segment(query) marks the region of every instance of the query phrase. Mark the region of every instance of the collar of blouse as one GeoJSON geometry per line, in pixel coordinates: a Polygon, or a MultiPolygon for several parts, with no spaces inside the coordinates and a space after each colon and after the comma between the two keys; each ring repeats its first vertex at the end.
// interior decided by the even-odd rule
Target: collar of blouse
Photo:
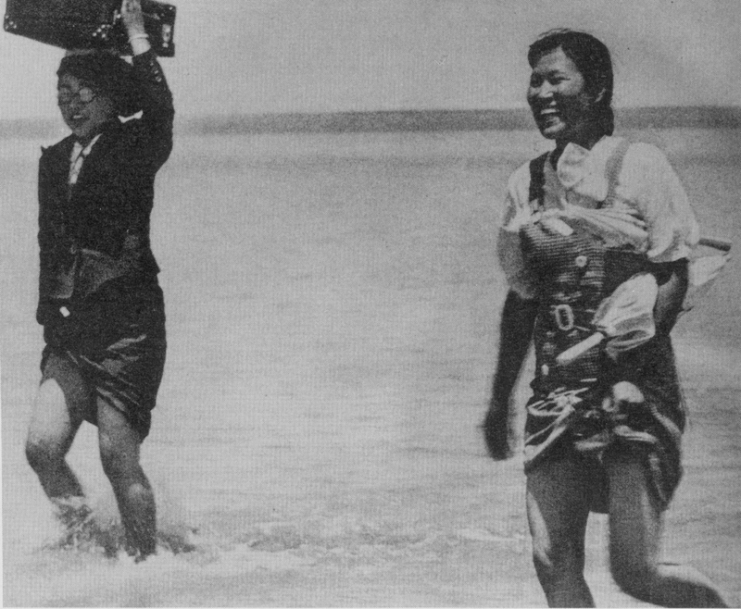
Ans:
{"type": "Polygon", "coordinates": [[[546,162],[546,172],[555,174],[557,181],[564,189],[574,191],[590,197],[595,197],[598,201],[605,198],[607,186],[606,168],[609,159],[621,139],[612,137],[602,137],[590,150],[573,143],[567,144],[559,158],[554,172],[550,164],[546,162]]]}

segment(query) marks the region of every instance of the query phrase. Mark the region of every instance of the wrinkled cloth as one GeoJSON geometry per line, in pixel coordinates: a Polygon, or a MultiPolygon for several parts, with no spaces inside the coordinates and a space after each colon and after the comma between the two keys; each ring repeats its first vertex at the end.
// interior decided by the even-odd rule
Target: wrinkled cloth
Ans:
{"type": "Polygon", "coordinates": [[[152,413],[164,370],[166,351],[165,317],[162,293],[158,285],[134,286],[112,282],[96,295],[100,302],[88,303],[90,311],[74,311],[65,322],[68,326],[56,325],[45,328],[46,345],[41,360],[42,382],[53,377],[57,369],[56,360],[61,358],[72,364],[81,377],[88,395],[88,404],[85,410],[85,420],[97,425],[97,406],[102,402],[120,411],[143,440],[149,434],[152,413]]]}
{"type": "MultiPolygon", "coordinates": [[[[681,478],[681,433],[684,428],[685,415],[670,338],[659,334],[642,345],[621,353],[613,360],[602,346],[596,346],[567,365],[559,366],[555,357],[592,333],[591,321],[601,302],[629,277],[645,270],[647,264],[643,255],[612,252],[578,230],[568,237],[537,228],[537,223],[522,229],[523,247],[539,286],[539,308],[535,323],[536,374],[531,384],[533,395],[526,405],[525,454],[525,472],[533,471],[543,460],[584,453],[593,462],[594,472],[600,472],[603,460],[612,450],[640,451],[646,469],[651,495],[660,509],[666,509],[681,478]],[[610,407],[609,398],[613,385],[625,381],[633,383],[643,395],[643,402],[623,417],[617,417],[610,407]]],[[[606,507],[606,490],[594,493],[592,511],[604,511],[606,507]]]]}
{"type": "Polygon", "coordinates": [[[635,348],[608,358],[603,346],[596,346],[564,367],[556,364],[556,356],[594,333],[593,319],[601,303],[623,282],[639,273],[661,273],[659,264],[685,258],[698,240],[698,227],[680,184],[662,154],[651,146],[632,144],[626,152],[613,183],[608,180],[611,157],[621,141],[617,138],[603,138],[590,152],[568,144],[555,169],[545,160],[542,200],[530,200],[530,162],[517,170],[510,181],[504,221],[499,240],[500,260],[513,290],[539,304],[534,331],[536,374],[532,382],[533,396],[528,402],[525,436],[525,470],[529,473],[545,460],[565,458],[588,459],[595,473],[594,511],[605,511],[608,491],[602,462],[616,451],[636,451],[642,456],[652,497],[660,509],[666,509],[681,478],[681,436],[686,419],[670,338],[661,334],[635,348]],[[643,398],[626,411],[616,411],[610,397],[614,386],[624,382],[633,383],[643,398]],[[618,222],[595,220],[575,209],[579,206],[593,214],[605,206],[618,222]]]}
{"type": "Polygon", "coordinates": [[[155,176],[172,151],[174,110],[171,93],[155,53],[151,51],[133,57],[131,86],[136,88],[142,116],[123,122],[116,119],[106,123],[84,159],[74,180],[70,180],[72,153],[77,143],[74,134],[43,150],[39,165],[39,241],[40,259],[39,292],[36,319],[43,326],[46,345],[40,365],[45,378],[62,369],[53,363],[63,359],[77,369],[91,396],[86,420],[95,423],[96,404],[105,403],[121,411],[143,439],[148,432],[164,365],[166,348],[164,302],[157,278],[159,269],[150,245],[150,219],[153,206],[155,176]]]}
{"type": "Polygon", "coordinates": [[[509,180],[498,242],[498,257],[510,285],[523,299],[537,296],[537,286],[522,254],[519,229],[534,220],[540,213],[555,214],[571,226],[593,222],[589,232],[601,239],[607,248],[630,250],[644,254],[650,262],[670,262],[688,257],[699,240],[699,228],[687,197],[679,179],[662,152],[654,146],[643,143],[633,143],[628,147],[614,185],[609,183],[609,163],[611,156],[623,140],[616,137],[603,137],[590,151],[572,143],[566,146],[554,169],[549,158],[544,166],[543,203],[529,200],[530,176],[529,163],[525,163],[513,173],[509,180]],[[608,211],[602,205],[612,187],[614,195],[608,211]]]}
{"type": "Polygon", "coordinates": [[[555,460],[577,456],[591,460],[602,481],[593,496],[592,511],[606,513],[609,493],[603,469],[603,461],[616,451],[633,451],[641,455],[647,474],[651,496],[661,510],[667,508],[682,478],[681,451],[681,437],[685,427],[686,419],[671,342],[667,336],[659,336],[623,356],[622,360],[599,381],[572,389],[560,387],[546,394],[535,392],[526,405],[527,415],[525,449],[525,472],[531,472],[546,459],[555,460]],[[618,408],[611,396],[613,385],[626,380],[641,388],[642,402],[618,408]]]}

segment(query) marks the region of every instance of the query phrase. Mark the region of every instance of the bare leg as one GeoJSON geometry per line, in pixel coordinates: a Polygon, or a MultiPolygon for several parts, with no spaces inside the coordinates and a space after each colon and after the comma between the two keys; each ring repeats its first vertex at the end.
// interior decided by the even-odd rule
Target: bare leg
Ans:
{"type": "Polygon", "coordinates": [[[82,505],[83,490],[77,478],[70,468],[65,459],[83,419],[84,412],[89,403],[89,394],[84,382],[72,363],[63,358],[52,355],[47,363],[42,381],[33,409],[26,444],[26,453],[29,463],[38,476],[43,489],[47,496],[60,506],[66,503],[75,504],[74,498],[78,498],[77,503],[82,505]]]}
{"type": "Polygon", "coordinates": [[[156,511],[154,497],[150,484],[139,463],[141,441],[138,433],[132,428],[124,415],[113,407],[104,403],[98,403],[98,421],[100,454],[104,470],[114,490],[129,546],[140,560],[155,553],[156,541],[156,511]]]}
{"type": "Polygon", "coordinates": [[[584,475],[583,467],[575,460],[563,460],[544,463],[528,474],[527,489],[527,511],[533,543],[533,557],[537,575],[550,607],[594,607],[594,600],[583,576],[584,564],[584,538],[589,509],[589,491],[590,475],[584,475]]]}
{"type": "Polygon", "coordinates": [[[611,455],[606,461],[610,484],[610,557],[612,574],[619,586],[627,593],[641,600],[666,607],[729,607],[713,583],[698,571],[690,567],[659,562],[659,548],[663,517],[649,493],[645,471],[639,456],[623,453],[619,455],[611,455]]]}

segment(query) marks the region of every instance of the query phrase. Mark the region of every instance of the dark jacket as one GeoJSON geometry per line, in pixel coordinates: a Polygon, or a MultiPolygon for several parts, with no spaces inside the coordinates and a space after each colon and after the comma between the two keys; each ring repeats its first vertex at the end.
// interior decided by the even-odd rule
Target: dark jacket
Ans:
{"type": "Polygon", "coordinates": [[[76,185],[68,187],[70,157],[75,140],[73,135],[42,151],[39,169],[39,224],[40,268],[38,322],[45,326],[54,326],[65,320],[65,313],[60,319],[60,307],[65,306],[65,311],[90,309],[90,304],[115,285],[155,284],[159,269],[150,247],[150,216],[153,205],[155,175],[171,153],[174,112],[171,94],[155,53],[150,51],[133,58],[134,77],[140,88],[142,116],[123,123],[116,119],[107,124],[83,164],[76,185]]]}

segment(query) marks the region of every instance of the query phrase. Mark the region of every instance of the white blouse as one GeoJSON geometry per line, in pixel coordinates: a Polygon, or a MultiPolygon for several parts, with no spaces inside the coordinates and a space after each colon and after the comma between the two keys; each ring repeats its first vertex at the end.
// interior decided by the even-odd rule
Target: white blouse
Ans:
{"type": "Polygon", "coordinates": [[[607,247],[630,247],[655,262],[668,262],[688,257],[699,240],[699,228],[683,187],[663,153],[655,146],[643,143],[634,143],[629,146],[620,167],[608,209],[598,209],[608,196],[609,166],[608,161],[622,139],[616,137],[604,137],[589,150],[572,143],[566,146],[554,169],[549,158],[545,164],[543,214],[538,209],[538,201],[529,202],[530,171],[528,162],[517,169],[509,179],[503,217],[498,242],[499,259],[510,286],[526,299],[537,296],[535,284],[520,250],[519,228],[525,223],[555,219],[555,223],[567,230],[587,220],[588,232],[603,240],[607,247]]]}

